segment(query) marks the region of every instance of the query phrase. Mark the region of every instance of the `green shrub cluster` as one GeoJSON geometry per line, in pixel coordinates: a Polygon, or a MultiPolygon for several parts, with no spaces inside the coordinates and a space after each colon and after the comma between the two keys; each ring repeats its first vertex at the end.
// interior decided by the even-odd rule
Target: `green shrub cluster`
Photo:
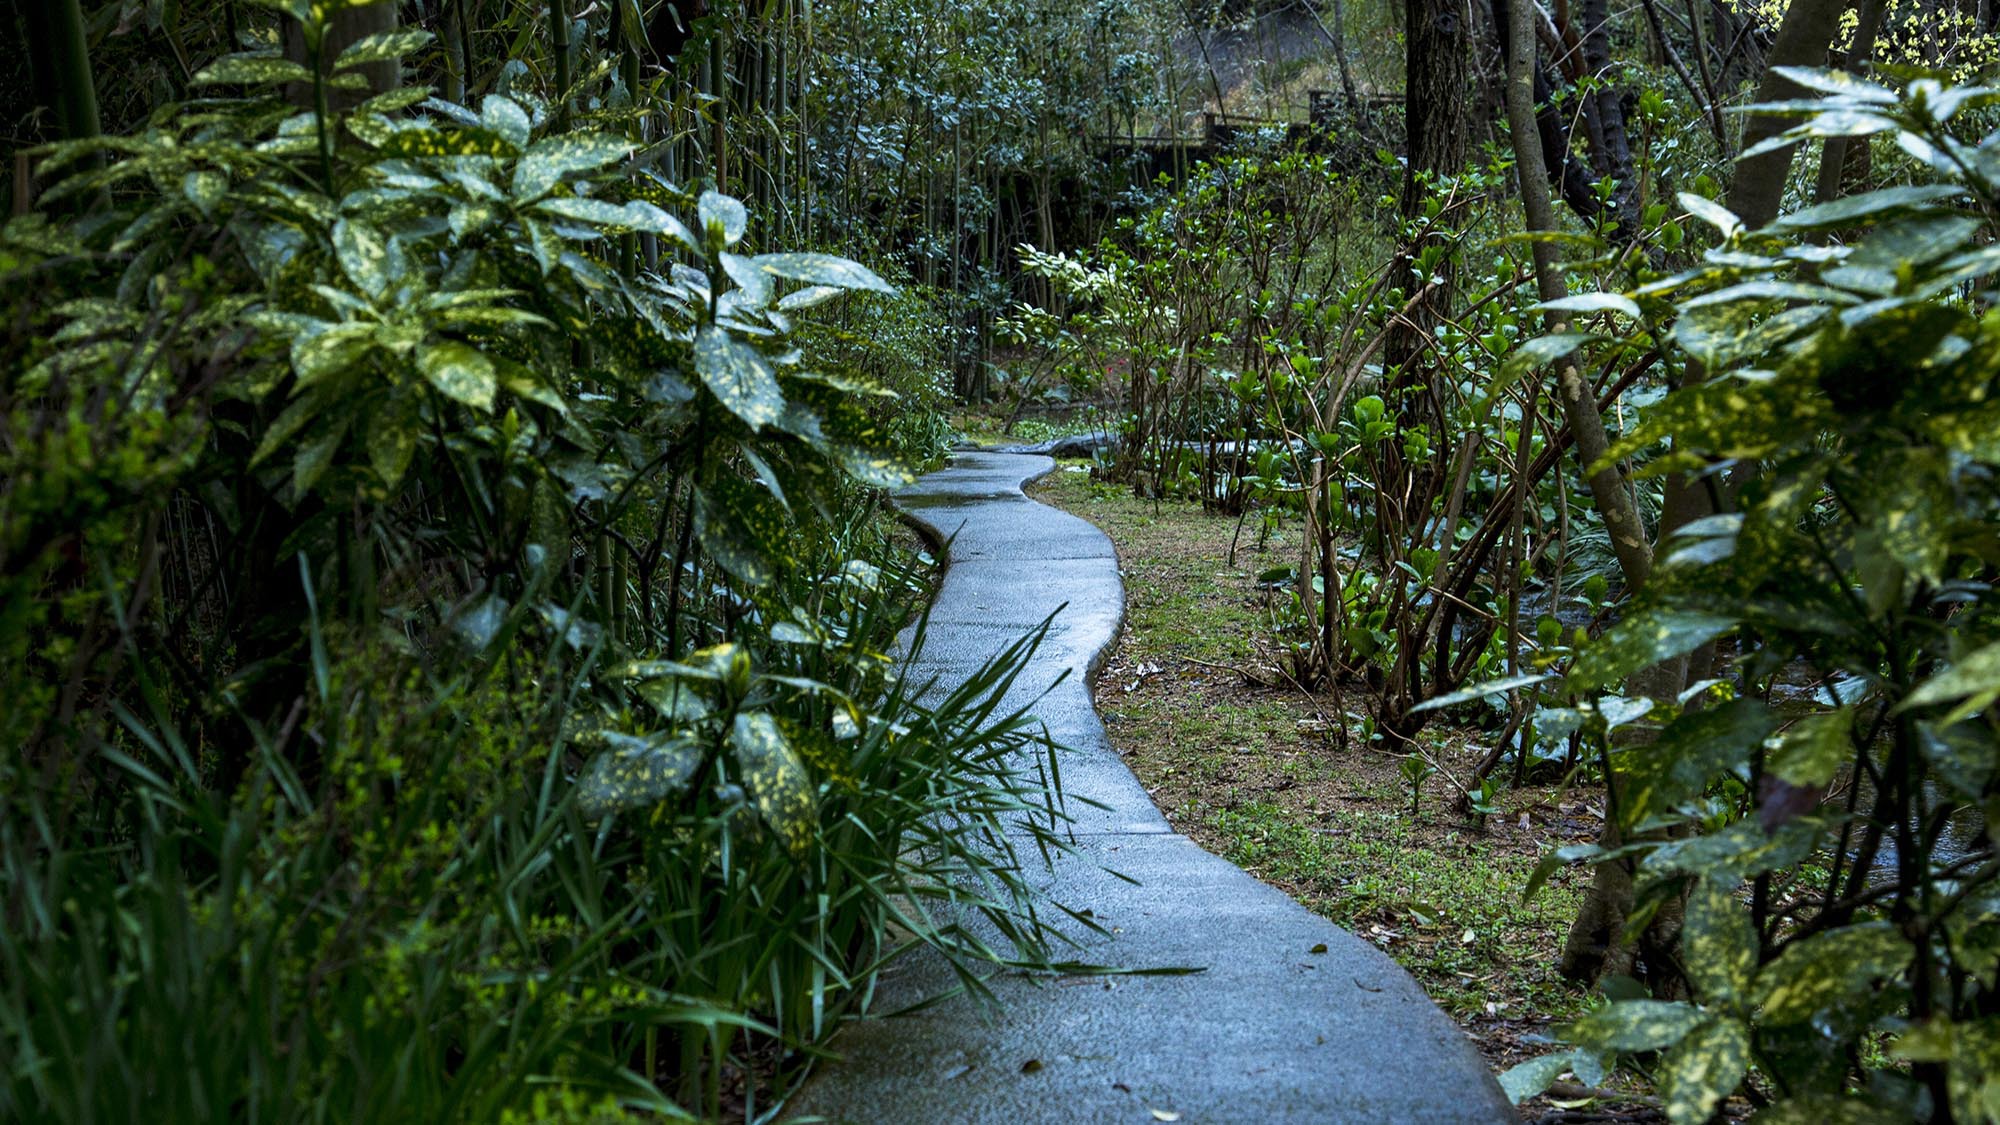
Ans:
{"type": "MultiPolygon", "coordinates": [[[[363,86],[358,69],[423,47],[425,31],[361,38],[320,73],[272,53],[231,54],[193,75],[194,100],[158,109],[138,133],[58,145],[41,168],[68,177],[0,235],[0,811],[0,1117],[22,1120],[422,1120],[720,1114],[726,1090],[745,1088],[751,1114],[897,951],[927,943],[959,963],[1039,955],[1045,938],[1001,822],[1048,803],[1026,719],[995,710],[1032,637],[958,691],[920,703],[889,654],[924,593],[920,560],[891,545],[878,500],[944,433],[857,360],[802,324],[891,286],[853,261],[764,247],[744,204],[667,182],[619,127],[518,89],[464,107],[399,88],[335,112],[326,93],[363,86]],[[982,911],[1013,941],[996,952],[963,928],[982,911]]],[[[297,4],[308,50],[322,39],[327,6],[297,4]]]]}
{"type": "Polygon", "coordinates": [[[1694,267],[1594,301],[1667,340],[1690,375],[1608,457],[1655,449],[1649,473],[1683,472],[1719,499],[1722,513],[1688,523],[1664,543],[1657,571],[1621,621],[1581,651],[1568,688],[1592,694],[1710,643],[1734,649],[1726,679],[1697,682],[1675,702],[1600,696],[1593,711],[1649,734],[1604,748],[1621,845],[1569,848],[1552,858],[1626,865],[1641,887],[1630,931],[1670,920],[1672,951],[1647,990],[1614,980],[1614,1000],[1569,1029],[1576,1049],[1526,1064],[1505,1078],[1517,1094],[1537,1090],[1568,1068],[1592,1081],[1617,1059],[1655,1074],[1671,1121],[1704,1122],[1739,1088],[1760,1107],[1759,1122],[1991,1121],[2000,1111],[2000,876],[1992,829],[2000,788],[2000,632],[1993,585],[2000,562],[2000,316],[1984,291],[2000,263],[1990,236],[2000,212],[2000,133],[1978,130],[1975,114],[2000,100],[1995,91],[1914,78],[1893,89],[1837,72],[1788,69],[1787,76],[1821,96],[1774,107],[1803,121],[1774,144],[1821,136],[1887,136],[1920,162],[1915,181],[1805,207],[1754,231],[1712,201],[1684,195],[1683,207],[1716,227],[1720,240],[1694,267]]]}

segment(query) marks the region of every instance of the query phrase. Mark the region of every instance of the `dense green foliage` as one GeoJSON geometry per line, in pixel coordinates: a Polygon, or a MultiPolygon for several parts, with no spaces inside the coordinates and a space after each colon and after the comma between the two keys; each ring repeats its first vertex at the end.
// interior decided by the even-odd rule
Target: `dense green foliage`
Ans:
{"type": "MultiPolygon", "coordinates": [[[[894,294],[874,272],[843,257],[779,249],[738,199],[680,187],[638,153],[620,106],[541,95],[524,69],[469,107],[409,87],[368,91],[361,68],[427,48],[430,33],[410,28],[360,37],[320,69],[262,50],[217,58],[134,133],[58,144],[37,171],[57,183],[0,234],[8,319],[0,367],[1,738],[0,1116],[29,1120],[545,1119],[627,1108],[716,1117],[727,1094],[753,1116],[894,953],[926,943],[958,962],[1037,957],[1045,941],[1001,818],[1052,805],[1027,719],[993,710],[1033,637],[961,690],[921,704],[888,655],[925,593],[925,567],[887,536],[877,492],[934,452],[941,429],[875,377],[907,374],[909,363],[827,317],[894,294]],[[982,912],[1017,940],[991,951],[962,927],[982,912]]],[[[286,14],[314,59],[337,12],[301,4],[286,14]]]]}
{"type": "Polygon", "coordinates": [[[1699,1123],[1756,1068],[1774,1121],[1982,1120],[2000,1109],[2000,866],[1977,821],[2000,793],[2000,681],[1993,587],[2000,523],[2000,314],[1965,299],[2000,267],[2000,253],[1969,238],[2000,216],[2000,131],[1966,138],[2000,93],[1916,79],[1896,91],[1835,72],[1798,72],[1796,80],[1827,96],[1788,105],[1800,136],[1889,134],[1923,163],[1917,181],[1799,210],[1756,232],[1706,200],[1687,201],[1722,237],[1699,265],[1601,303],[1672,339],[1677,359],[1708,374],[1669,395],[1616,454],[1673,441],[1649,471],[1679,469],[1739,498],[1738,509],[1681,527],[1644,595],[1570,669],[1569,686],[1587,691],[1717,641],[1737,650],[1728,675],[1694,684],[1675,706],[1603,696],[1593,710],[1657,728],[1650,740],[1613,745],[1615,814],[1632,844],[1564,856],[1636,865],[1651,909],[1687,896],[1677,968],[1687,1000],[1623,999],[1590,1014],[1570,1030],[1582,1053],[1527,1064],[1521,1083],[1628,1052],[1654,1052],[1670,1119],[1699,1123]]]}

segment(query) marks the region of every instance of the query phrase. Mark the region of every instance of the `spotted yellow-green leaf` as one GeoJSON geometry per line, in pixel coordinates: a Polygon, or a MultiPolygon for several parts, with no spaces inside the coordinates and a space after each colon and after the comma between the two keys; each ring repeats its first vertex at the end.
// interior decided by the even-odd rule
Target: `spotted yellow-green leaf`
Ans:
{"type": "Polygon", "coordinates": [[[491,203],[476,201],[454,205],[448,214],[448,222],[455,238],[461,240],[490,228],[500,219],[502,211],[491,203]]]}
{"type": "Polygon", "coordinates": [[[786,560],[792,530],[783,510],[774,497],[760,487],[731,476],[721,476],[697,493],[695,509],[695,530],[704,550],[726,569],[747,584],[757,586],[768,584],[777,576],[779,565],[786,560]]]}
{"type": "Polygon", "coordinates": [[[524,148],[528,146],[532,130],[532,121],[527,111],[512,99],[499,95],[491,95],[482,100],[480,108],[480,122],[486,129],[503,138],[517,148],[524,148]]]}
{"type": "Polygon", "coordinates": [[[229,185],[227,177],[218,172],[210,170],[198,170],[187,173],[183,178],[182,185],[183,195],[206,217],[213,217],[217,205],[226,193],[229,185]]]}
{"type": "Polygon", "coordinates": [[[333,412],[325,427],[300,444],[294,456],[293,473],[293,485],[296,492],[303,494],[311,488],[330,466],[348,430],[349,418],[343,413],[333,412]]]}
{"type": "Polygon", "coordinates": [[[785,406],[784,396],[768,360],[755,348],[714,324],[699,329],[694,344],[696,369],[703,382],[723,405],[755,431],[777,420],[785,406]]]}
{"type": "Polygon", "coordinates": [[[301,64],[271,55],[237,54],[224,57],[198,71],[191,80],[191,85],[262,85],[283,82],[305,82],[311,80],[311,72],[301,64]]]}
{"type": "Polygon", "coordinates": [[[770,275],[812,285],[851,290],[860,289],[893,294],[895,289],[871,270],[846,258],[826,254],[803,252],[787,252],[757,255],[752,261],[759,270],[770,275]]]}
{"type": "Polygon", "coordinates": [[[334,63],[334,70],[347,69],[384,61],[397,60],[425,46],[433,37],[430,32],[415,28],[405,28],[368,34],[355,41],[342,50],[334,63]]]}
{"type": "Polygon", "coordinates": [[[523,232],[527,237],[529,249],[541,273],[545,276],[558,264],[564,252],[562,239],[549,224],[522,215],[519,221],[523,232]]]}
{"type": "Polygon", "coordinates": [[[1642,314],[1639,306],[1632,299],[1621,294],[1604,292],[1578,294],[1542,302],[1535,308],[1545,311],[1591,313],[1608,311],[1617,312],[1635,320],[1640,319],[1642,314]]]}
{"type": "Polygon", "coordinates": [[[384,484],[392,488],[399,484],[413,459],[421,431],[421,420],[407,396],[399,396],[378,407],[371,416],[365,437],[371,464],[384,484]]]}
{"type": "Polygon", "coordinates": [[[1759,973],[1765,1019],[1772,1024],[1805,1022],[1822,1010],[1836,1008],[1857,998],[1878,981],[1900,974],[1910,961],[1912,952],[1908,941],[1888,921],[1860,923],[1808,937],[1791,946],[1759,973]]]}
{"type": "Polygon", "coordinates": [[[777,302],[779,309],[787,311],[798,311],[812,308],[847,291],[831,286],[815,285],[788,294],[777,302]]]}
{"type": "Polygon", "coordinates": [[[1572,1024],[1569,1030],[1570,1038],[1594,1047],[1622,1051],[1655,1050],[1673,1045],[1705,1020],[1704,1012],[1686,1003],[1652,1000],[1625,1000],[1611,1003],[1587,1013],[1572,1024]]]}
{"type": "Polygon", "coordinates": [[[1751,1042],[1748,1028],[1735,1018],[1717,1017],[1697,1028],[1664,1057],[1662,1072],[1667,1117],[1676,1125],[1698,1125],[1709,1120],[1716,1107],[1740,1085],[1748,1070],[1751,1042]]]}
{"type": "Polygon", "coordinates": [[[428,98],[428,89],[421,87],[404,87],[371,97],[357,108],[357,113],[392,115],[397,114],[428,98]]]}
{"type": "Polygon", "coordinates": [[[2000,641],[1976,650],[1957,660],[1942,674],[1925,681],[1907,696],[1901,707],[1923,707],[1955,702],[1959,704],[1946,716],[1945,722],[1951,723],[1983,710],[2000,698],[2000,641]]]}
{"type": "Polygon", "coordinates": [[[1683,935],[1684,962],[1703,1002],[1735,1001],[1748,995],[1757,973],[1758,944],[1755,931],[1745,906],[1737,900],[1728,885],[1705,880],[1694,888],[1689,898],[1683,935]]]}
{"type": "Polygon", "coordinates": [[[249,463],[254,467],[271,456],[325,409],[327,398],[315,387],[300,394],[282,410],[265,431],[249,463]]]}
{"type": "Polygon", "coordinates": [[[753,307],[762,308],[770,303],[772,295],[772,275],[758,268],[752,259],[725,252],[719,256],[724,272],[740,287],[744,299],[753,307]]]}
{"type": "Polygon", "coordinates": [[[811,843],[816,825],[814,783],[774,717],[764,712],[739,713],[733,727],[731,743],[745,786],[761,819],[795,855],[804,854],[811,843]]]}
{"type": "Polygon", "coordinates": [[[545,199],[536,204],[537,210],[564,218],[602,226],[628,226],[628,214],[625,206],[604,200],[582,197],[559,197],[545,199]]]}
{"type": "Polygon", "coordinates": [[[1571,674],[1571,684],[1580,687],[1598,686],[1619,680],[1637,671],[1691,651],[1723,634],[1737,623],[1730,617],[1708,612],[1647,606],[1639,609],[1613,627],[1580,655],[1571,674]]]}
{"type": "Polygon", "coordinates": [[[598,821],[615,814],[652,808],[683,791],[703,762],[702,748],[691,740],[668,733],[636,736],[614,731],[598,731],[591,739],[603,748],[588,762],[578,780],[578,809],[587,821],[598,821]]]}
{"type": "Polygon", "coordinates": [[[638,231],[672,238],[695,253],[704,253],[703,244],[681,221],[651,202],[643,199],[634,199],[625,205],[626,216],[625,224],[638,231]]]}
{"type": "Polygon", "coordinates": [[[378,147],[385,156],[435,158],[461,156],[487,156],[500,157],[510,155],[516,150],[506,139],[483,128],[457,127],[453,128],[403,128],[384,140],[378,147]]]}
{"type": "Polygon", "coordinates": [[[342,218],[334,224],[332,239],[337,259],[346,275],[365,293],[372,297],[381,297],[391,282],[391,257],[388,239],[377,229],[363,222],[342,218]]]}
{"type": "Polygon", "coordinates": [[[1778,715],[1759,699],[1736,700],[1681,715],[1665,728],[1656,741],[1621,753],[1617,762],[1629,776],[1620,814],[1631,825],[1675,807],[1703,792],[1716,776],[1733,772],[1745,765],[1778,725],[1778,715]]]}
{"type": "Polygon", "coordinates": [[[703,192],[697,202],[697,217],[703,230],[713,242],[715,250],[731,246],[741,240],[747,229],[748,214],[742,203],[734,198],[712,190],[703,192]]]}
{"type": "Polygon", "coordinates": [[[446,341],[424,348],[419,357],[419,367],[425,379],[440,392],[458,401],[481,410],[492,410],[497,383],[494,365],[488,357],[469,345],[454,341],[446,341]]]}
{"type": "Polygon", "coordinates": [[[1681,206],[1691,215],[1715,227],[1726,240],[1744,229],[1741,220],[1726,208],[1710,199],[1688,192],[1682,192],[1677,196],[1681,206]]]}
{"type": "Polygon", "coordinates": [[[1851,758],[1854,749],[1851,739],[1853,710],[1845,709],[1813,715],[1799,721],[1781,735],[1769,761],[1770,769],[1782,780],[1794,786],[1815,786],[1829,783],[1842,765],[1851,758]]]}
{"type": "Polygon", "coordinates": [[[295,338],[291,350],[293,368],[301,385],[308,385],[345,370],[365,355],[373,343],[374,327],[368,324],[351,322],[332,325],[316,333],[295,338]]]}
{"type": "Polygon", "coordinates": [[[513,181],[513,192],[518,200],[531,200],[546,195],[565,175],[593,171],[623,158],[633,151],[635,146],[624,138],[602,133],[575,133],[546,138],[531,146],[516,166],[513,181]]]}
{"type": "Polygon", "coordinates": [[[1529,1060],[1513,1067],[1497,1076],[1499,1084],[1511,1103],[1516,1105],[1545,1091],[1570,1068],[1574,1052],[1566,1051],[1529,1060]]]}

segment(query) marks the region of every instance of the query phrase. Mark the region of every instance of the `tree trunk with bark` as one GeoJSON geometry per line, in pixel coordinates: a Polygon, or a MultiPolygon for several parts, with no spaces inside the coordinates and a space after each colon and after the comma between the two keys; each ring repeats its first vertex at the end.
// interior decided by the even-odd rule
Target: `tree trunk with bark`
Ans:
{"type": "MultiPolygon", "coordinates": [[[[1824,66],[1846,0],[1792,0],[1768,54],[1769,64],[1757,90],[1757,101],[1764,102],[1806,97],[1810,93],[1777,72],[1777,68],[1824,66]]],[[[1762,227],[1777,218],[1796,145],[1787,145],[1738,160],[1727,203],[1750,230],[1762,227]]],[[[1771,114],[1752,114],[1746,122],[1741,151],[1745,151],[1787,129],[1790,119],[1771,114]]]]}

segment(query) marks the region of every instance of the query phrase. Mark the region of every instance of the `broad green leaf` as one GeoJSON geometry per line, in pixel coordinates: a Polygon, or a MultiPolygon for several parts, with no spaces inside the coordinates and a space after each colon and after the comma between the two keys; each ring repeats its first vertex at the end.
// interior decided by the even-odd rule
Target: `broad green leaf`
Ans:
{"type": "Polygon", "coordinates": [[[1774,73],[1802,87],[1843,98],[1879,105],[1892,105],[1898,100],[1895,92],[1878,84],[1865,80],[1845,71],[1835,69],[1791,66],[1772,67],[1774,73]]]}
{"type": "Polygon", "coordinates": [[[331,465],[349,427],[350,419],[343,413],[335,412],[326,427],[300,444],[294,456],[293,471],[293,485],[296,492],[302,495],[310,489],[331,465]]]}
{"type": "Polygon", "coordinates": [[[1944,719],[1947,725],[1983,710],[2000,698],[2000,641],[1976,650],[1957,660],[1942,674],[1926,680],[1906,697],[1899,710],[1962,701],[1944,719]]]}
{"type": "Polygon", "coordinates": [[[846,258],[818,253],[794,252],[763,254],[751,259],[757,269],[769,275],[818,286],[842,289],[863,289],[892,295],[895,289],[872,271],[846,258]]]}
{"type": "Polygon", "coordinates": [[[1410,709],[1413,713],[1442,709],[1483,699],[1493,695],[1503,695],[1508,692],[1554,679],[1553,674],[1535,673],[1517,675],[1474,685],[1428,700],[1410,709]]]}
{"type": "Polygon", "coordinates": [[[363,356],[373,345],[374,325],[362,323],[340,323],[313,334],[295,337],[291,350],[292,365],[301,385],[308,385],[345,370],[363,356]]]}
{"type": "Polygon", "coordinates": [[[402,394],[379,406],[372,414],[365,437],[372,466],[385,485],[393,488],[399,484],[413,458],[422,429],[420,417],[402,394]]]}
{"type": "Polygon", "coordinates": [[[1496,1076],[1499,1084],[1511,1103],[1516,1105],[1543,1092],[1570,1068],[1574,1052],[1565,1051],[1557,1054],[1542,1056],[1519,1064],[1496,1076]]]}
{"type": "Polygon", "coordinates": [[[1742,768],[1779,724],[1775,711],[1758,699],[1741,699],[1682,714],[1665,728],[1655,740],[1618,753],[1616,760],[1628,776],[1619,814],[1628,825],[1637,825],[1703,793],[1711,783],[1742,768]]]}
{"type": "Polygon", "coordinates": [[[1709,1120],[1717,1106],[1740,1086],[1749,1068],[1751,1040],[1748,1027],[1734,1018],[1717,1017],[1695,1030],[1666,1055],[1661,1067],[1667,1116],[1674,1125],[1701,1125],[1709,1120]]]}
{"type": "Polygon", "coordinates": [[[283,82],[311,82],[311,72],[305,67],[295,62],[273,56],[238,54],[223,57],[193,75],[191,85],[229,84],[234,85],[259,85],[283,82]]]}
{"type": "Polygon", "coordinates": [[[1758,968],[1758,941],[1747,908],[1737,900],[1730,885],[1717,881],[1704,881],[1695,885],[1688,901],[1685,926],[1682,935],[1684,963],[1696,987],[1699,998],[1705,1002],[1723,1001],[1736,1002],[1747,997],[1758,968]]]}
{"type": "Polygon", "coordinates": [[[1536,337],[1523,343],[1512,351],[1503,365],[1500,384],[1487,390],[1489,397],[1500,393],[1529,371],[1573,354],[1580,349],[1606,339],[1600,335],[1588,333],[1559,333],[1536,337]]]}
{"type": "Polygon", "coordinates": [[[423,47],[434,38],[430,32],[415,27],[371,33],[353,42],[342,51],[335,61],[333,69],[340,70],[386,61],[397,60],[423,47]]]}
{"type": "Polygon", "coordinates": [[[1613,626],[1580,655],[1571,674],[1571,683],[1578,687],[1601,686],[1690,651],[1722,635],[1737,623],[1732,618],[1718,614],[1648,605],[1637,608],[1626,619],[1613,626]]]}
{"type": "Polygon", "coordinates": [[[188,173],[182,178],[182,193],[204,216],[213,219],[216,207],[228,190],[229,182],[227,177],[218,172],[210,170],[196,170],[188,173]]]}
{"type": "Polygon", "coordinates": [[[1769,760],[1770,769],[1780,779],[1794,786],[1821,786],[1830,782],[1843,764],[1852,758],[1855,749],[1851,740],[1852,710],[1844,709],[1812,715],[1800,720],[1782,734],[1769,760]]]}
{"type": "Polygon", "coordinates": [[[907,467],[894,457],[849,445],[839,445],[834,448],[834,455],[843,471],[855,480],[876,488],[893,489],[909,485],[915,478],[907,467]]]}
{"type": "Polygon", "coordinates": [[[814,785],[805,767],[773,715],[763,712],[738,713],[733,728],[731,742],[747,790],[761,818],[794,855],[804,855],[812,842],[816,826],[814,785]]]}
{"type": "Polygon", "coordinates": [[[492,409],[497,383],[494,365],[488,357],[469,345],[454,341],[446,341],[423,348],[419,358],[419,368],[425,379],[440,392],[451,398],[480,410],[488,411],[492,409]]]}
{"type": "Polygon", "coordinates": [[[1743,229],[1743,224],[1738,217],[1720,204],[1704,197],[1690,192],[1680,192],[1677,198],[1682,207],[1691,215],[1715,227],[1725,240],[1731,238],[1743,229]]]}
{"type": "Polygon", "coordinates": [[[1576,1041],[1595,1047],[1620,1051],[1656,1050],[1675,1044],[1707,1018],[1702,1011],[1686,1003],[1651,1000],[1626,1000],[1611,1003],[1587,1013],[1572,1024],[1567,1034],[1576,1041]]]}
{"type": "Polygon", "coordinates": [[[725,252],[718,256],[723,270],[739,287],[745,300],[753,307],[762,308],[770,304],[772,295],[772,275],[758,268],[751,259],[725,252]]]}
{"type": "Polygon", "coordinates": [[[1989,1015],[1978,1018],[1962,1018],[1955,1021],[1939,1015],[1906,1030],[1890,1050],[1899,1059],[1945,1064],[1954,1120],[1968,1122],[2000,1120],[2000,1047],[2000,1016],[1989,1015]]]}
{"type": "Polygon", "coordinates": [[[747,231],[748,214],[742,203],[734,198],[711,190],[703,192],[697,202],[697,216],[704,233],[714,241],[714,249],[720,249],[735,245],[747,231]]]}
{"type": "Polygon", "coordinates": [[[817,645],[821,639],[804,627],[791,621],[778,621],[771,626],[770,633],[772,640],[782,643],[800,645],[817,645]]]}
{"type": "Polygon", "coordinates": [[[585,767],[577,782],[579,811],[587,821],[599,821],[615,814],[653,808],[683,791],[703,762],[702,748],[691,740],[667,732],[636,736],[613,731],[599,731],[590,739],[604,746],[585,767]]]}
{"type": "Polygon", "coordinates": [[[297,397],[282,411],[265,432],[251,458],[250,465],[255,467],[273,454],[325,409],[327,398],[315,389],[309,389],[297,397]]]}
{"type": "Polygon", "coordinates": [[[779,299],[776,306],[783,311],[797,311],[812,308],[847,291],[836,287],[815,285],[795,291],[779,299]]]}
{"type": "Polygon", "coordinates": [[[513,194],[520,201],[530,201],[544,196],[567,175],[599,169],[630,154],[635,146],[626,139],[602,133],[572,133],[547,138],[532,145],[516,165],[512,185],[513,194]]]}
{"type": "Polygon", "coordinates": [[[334,223],[332,238],[336,255],[344,272],[364,293],[377,298],[383,296],[391,281],[391,257],[388,241],[379,230],[362,222],[343,218],[334,223]]]}
{"type": "Polygon", "coordinates": [[[482,100],[479,119],[484,128],[501,137],[517,148],[527,148],[532,132],[532,121],[528,113],[516,102],[509,98],[499,95],[491,95],[482,100]]]}
{"type": "Polygon", "coordinates": [[[703,244],[681,221],[652,203],[644,200],[632,200],[625,205],[626,216],[625,224],[638,231],[670,237],[697,254],[705,253],[703,244]]]}
{"type": "Polygon", "coordinates": [[[1615,311],[1635,320],[1641,319],[1642,315],[1640,308],[1635,301],[1621,294],[1604,292],[1574,295],[1543,302],[1534,307],[1540,311],[1590,312],[1615,311]]]}
{"type": "Polygon", "coordinates": [[[1766,228],[1775,232],[1793,232],[1854,226],[1862,220],[1915,211],[1934,210],[1938,204],[1965,194],[1964,189],[1949,185],[1930,184],[1896,186],[1844,197],[1830,202],[1805,208],[1781,217],[1766,228]]]}
{"type": "Polygon", "coordinates": [[[448,223],[455,238],[461,240],[492,227],[502,216],[502,210],[492,203],[476,201],[454,205],[448,214],[448,223]]]}
{"type": "Polygon", "coordinates": [[[623,205],[593,198],[579,197],[546,198],[535,205],[538,210],[572,220],[604,226],[627,226],[627,212],[623,205]]]}
{"type": "Polygon", "coordinates": [[[702,691],[682,678],[668,676],[644,681],[634,686],[633,690],[665,718],[679,724],[691,724],[706,718],[713,709],[702,691]]]}
{"type": "Polygon", "coordinates": [[[1890,922],[1865,922],[1808,937],[1791,946],[1760,972],[1759,980],[1765,1019],[1773,1024],[1805,1022],[1822,1010],[1837,1008],[1859,997],[1878,981],[1900,974],[1910,961],[1912,952],[1908,941],[1890,922]]]}
{"type": "Polygon", "coordinates": [[[730,572],[750,586],[767,585],[777,577],[780,565],[788,560],[793,527],[775,498],[763,489],[735,477],[724,474],[696,494],[695,531],[705,551],[730,572]]]}
{"type": "Polygon", "coordinates": [[[730,335],[728,330],[709,324],[698,331],[694,344],[696,369],[703,382],[723,405],[755,431],[776,421],[784,409],[785,399],[768,360],[752,346],[730,335]]]}

